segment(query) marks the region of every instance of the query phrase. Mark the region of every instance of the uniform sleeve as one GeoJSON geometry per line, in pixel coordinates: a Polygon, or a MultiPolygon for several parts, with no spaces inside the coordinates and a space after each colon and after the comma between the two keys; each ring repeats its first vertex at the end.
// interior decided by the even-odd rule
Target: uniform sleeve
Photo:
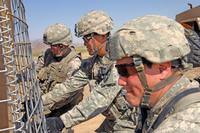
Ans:
{"type": "Polygon", "coordinates": [[[155,133],[198,133],[200,130],[200,103],[196,103],[191,105],[190,104],[189,108],[183,110],[174,114],[169,116],[166,120],[164,120],[154,132],[155,133]]]}
{"type": "Polygon", "coordinates": [[[60,84],[56,84],[52,90],[47,93],[43,95],[42,96],[42,97],[44,108],[45,111],[50,110],[52,110],[53,107],[55,107],[55,104],[61,101],[63,101],[72,96],[80,90],[82,91],[83,88],[89,81],[88,77],[80,68],[73,76],[68,79],[64,80],[66,81],[60,84]]]}
{"type": "Polygon", "coordinates": [[[96,87],[92,89],[90,96],[84,99],[70,111],[62,115],[61,118],[67,128],[71,127],[89,119],[105,111],[111,104],[120,91],[121,89],[121,87],[116,84],[117,76],[114,75],[114,73],[111,73],[109,77],[99,85],[96,87]]]}

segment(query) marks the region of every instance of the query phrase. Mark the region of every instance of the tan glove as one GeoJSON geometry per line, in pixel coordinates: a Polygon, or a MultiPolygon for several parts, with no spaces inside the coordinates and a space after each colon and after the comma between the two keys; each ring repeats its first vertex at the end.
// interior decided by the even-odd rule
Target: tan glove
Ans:
{"type": "Polygon", "coordinates": [[[38,79],[44,81],[42,80],[47,80],[48,78],[49,72],[49,68],[45,67],[41,69],[37,75],[38,79]]]}

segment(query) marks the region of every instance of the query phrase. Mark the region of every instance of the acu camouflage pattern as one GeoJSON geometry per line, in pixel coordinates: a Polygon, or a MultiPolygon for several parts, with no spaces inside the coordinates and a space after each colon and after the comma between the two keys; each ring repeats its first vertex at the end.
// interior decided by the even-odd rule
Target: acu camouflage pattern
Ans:
{"type": "Polygon", "coordinates": [[[113,23],[112,18],[108,16],[105,12],[101,11],[91,11],[81,18],[79,22],[75,25],[75,32],[77,37],[81,37],[92,33],[97,33],[101,35],[105,34],[109,32],[113,29],[113,23]]]}
{"type": "Polygon", "coordinates": [[[187,78],[183,76],[183,77],[176,82],[172,87],[158,102],[150,111],[147,119],[145,123],[145,125],[143,129],[143,133],[151,132],[158,133],[191,133],[189,132],[195,133],[199,133],[200,129],[200,106],[200,102],[198,102],[192,103],[176,111],[176,109],[169,114],[166,119],[164,119],[158,127],[154,130],[152,130],[149,128],[153,123],[155,121],[159,114],[162,110],[165,104],[169,102],[170,100],[181,92],[188,89],[193,88],[199,87],[199,85],[197,81],[192,81],[192,82],[187,78]]]}
{"type": "Polygon", "coordinates": [[[66,26],[63,24],[57,23],[53,25],[51,25],[48,27],[47,28],[44,33],[43,36],[43,42],[48,45],[51,45],[62,44],[67,46],[72,44],[72,37],[70,29],[66,26]]]}
{"type": "MultiPolygon", "coordinates": [[[[42,94],[43,95],[50,92],[57,83],[61,83],[65,81],[67,78],[71,77],[74,72],[78,70],[81,64],[81,62],[80,57],[73,47],[68,47],[68,48],[70,51],[65,57],[61,58],[54,57],[50,49],[47,49],[44,55],[39,57],[38,59],[37,66],[37,74],[39,81],[40,86],[42,94]]],[[[74,104],[71,102],[77,103],[79,103],[75,100],[81,101],[79,100],[82,100],[82,91],[80,91],[75,93],[79,94],[78,95],[77,99],[75,99],[75,94],[71,95],[73,96],[73,98],[69,99],[70,95],[62,100],[61,102],[56,102],[50,105],[44,105],[45,114],[47,114],[51,112],[51,111],[59,108],[65,105],[71,101],[70,105],[71,104],[72,105],[74,104]],[[64,100],[64,99],[68,101],[62,101],[64,100]]],[[[46,99],[43,99],[44,103],[46,99]]]]}
{"type": "Polygon", "coordinates": [[[88,70],[84,68],[81,69],[86,72],[86,74],[90,80],[90,85],[91,89],[91,95],[85,99],[79,104],[70,111],[67,113],[61,116],[61,118],[64,122],[66,127],[70,127],[76,125],[81,122],[89,119],[101,113],[106,117],[106,118],[99,128],[95,131],[98,132],[131,132],[134,130],[135,126],[134,127],[135,123],[136,116],[135,118],[136,109],[129,106],[124,97],[120,94],[121,90],[121,87],[117,85],[117,83],[118,75],[116,70],[113,66],[115,65],[106,57],[100,58],[99,56],[95,57],[95,56],[89,59],[84,66],[93,66],[92,69],[88,68],[88,70]],[[104,69],[106,69],[109,68],[107,74],[103,74],[104,69]],[[89,60],[94,60],[95,58],[94,64],[87,64],[93,62],[89,60]],[[102,78],[101,75],[106,75],[106,76],[102,78]],[[92,83],[91,81],[92,79],[93,81],[92,83]]]}
{"type": "MultiPolygon", "coordinates": [[[[110,43],[109,48],[110,57],[115,60],[120,59],[126,56],[133,56],[138,55],[148,60],[153,63],[160,63],[178,59],[183,57],[189,53],[190,49],[187,41],[184,35],[184,30],[179,24],[172,20],[165,17],[157,16],[146,16],[131,21],[127,23],[115,33],[110,43]]],[[[180,93],[185,90],[189,90],[190,88],[199,87],[198,82],[194,81],[190,81],[187,77],[182,76],[161,98],[154,107],[147,111],[147,118],[144,123],[142,128],[141,125],[141,118],[139,118],[140,122],[137,124],[137,129],[141,128],[143,133],[152,133],[150,132],[158,133],[187,132],[194,132],[196,133],[200,131],[200,102],[191,103],[186,106],[180,110],[172,110],[155,130],[151,128],[156,119],[164,108],[164,106],[176,96],[180,93]]],[[[143,115],[139,116],[144,117],[143,115]]]]}
{"type": "Polygon", "coordinates": [[[115,33],[110,41],[109,46],[108,46],[110,58],[114,60],[121,59],[122,57],[129,56],[137,55],[141,57],[143,57],[153,63],[161,63],[181,58],[188,54],[190,52],[190,48],[187,40],[184,35],[184,30],[182,26],[178,23],[173,20],[163,16],[151,15],[147,16],[145,16],[140,18],[134,19],[126,23],[115,33]]]}
{"type": "MultiPolygon", "coordinates": [[[[91,88],[91,93],[88,97],[84,99],[77,105],[71,110],[61,116],[61,118],[64,123],[66,128],[69,128],[87,120],[94,117],[99,114],[102,113],[106,116],[106,120],[102,124],[98,130],[97,128],[97,132],[133,132],[135,127],[136,117],[136,112],[135,108],[130,107],[123,96],[120,94],[121,90],[121,87],[117,85],[118,75],[113,63],[104,56],[103,58],[99,57],[92,57],[85,61],[87,63],[93,62],[93,64],[88,64],[85,66],[92,66],[92,69],[83,68],[74,74],[72,77],[61,84],[57,84],[51,92],[51,94],[44,95],[44,97],[50,97],[50,99],[59,100],[63,97],[67,96],[69,92],[73,93],[74,91],[79,90],[89,83],[90,84],[92,79],[92,84],[93,88],[91,88]],[[97,73],[101,71],[102,67],[108,68],[108,73],[105,77],[100,79],[99,73],[97,73]],[[61,89],[59,95],[54,93],[61,89]],[[95,61],[89,61],[93,59],[95,61]]],[[[45,102],[53,102],[50,100],[45,102]]],[[[82,65],[82,67],[84,66],[86,65],[82,65]]]]}
{"type": "Polygon", "coordinates": [[[42,94],[49,92],[54,86],[57,83],[61,83],[65,81],[65,79],[70,77],[74,71],[78,69],[79,68],[81,63],[79,55],[76,52],[73,47],[68,47],[69,52],[70,52],[67,56],[59,58],[53,56],[53,55],[50,49],[47,49],[44,55],[45,56],[39,56],[37,64],[37,76],[41,84],[40,84],[41,86],[42,94]]]}

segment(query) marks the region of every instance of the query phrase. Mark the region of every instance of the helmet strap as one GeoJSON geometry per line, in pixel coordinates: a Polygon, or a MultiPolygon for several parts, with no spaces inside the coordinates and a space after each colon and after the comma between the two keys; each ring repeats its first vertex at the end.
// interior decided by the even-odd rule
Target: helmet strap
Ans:
{"type": "Polygon", "coordinates": [[[63,53],[62,57],[65,57],[71,52],[71,48],[69,46],[61,48],[62,53],[63,53]]]}
{"type": "Polygon", "coordinates": [[[179,71],[175,72],[175,73],[164,80],[163,80],[155,85],[156,86],[152,87],[152,92],[154,92],[158,91],[166,86],[176,80],[180,78],[183,74],[183,72],[179,71]]]}
{"type": "Polygon", "coordinates": [[[142,85],[144,89],[144,93],[143,98],[141,103],[141,107],[145,108],[149,108],[150,107],[149,105],[149,101],[151,93],[154,92],[158,91],[169,84],[178,79],[183,75],[183,72],[179,71],[176,72],[172,75],[167,78],[168,79],[163,80],[155,85],[155,86],[150,88],[147,83],[147,81],[144,71],[144,66],[142,62],[142,58],[140,57],[133,57],[133,63],[135,64],[135,68],[138,74],[138,76],[142,85]]]}
{"type": "MultiPolygon", "coordinates": [[[[106,43],[109,40],[109,33],[107,34],[107,37],[106,40],[103,43],[100,44],[98,48],[96,47],[95,43],[93,43],[93,45],[94,47],[93,48],[94,53],[97,53],[98,54],[99,51],[101,48],[104,47],[104,43],[106,43]]],[[[92,39],[96,40],[93,36],[92,39]]],[[[105,45],[106,45],[106,44],[105,45]]]]}
{"type": "Polygon", "coordinates": [[[93,42],[92,41],[93,45],[92,43],[93,48],[92,49],[94,54],[98,54],[98,48],[96,46],[96,42],[95,44],[96,39],[93,37],[91,38],[93,42]]]}
{"type": "Polygon", "coordinates": [[[141,104],[141,106],[145,108],[149,108],[149,99],[152,92],[152,91],[149,87],[147,83],[147,81],[146,77],[144,73],[144,66],[142,62],[142,58],[138,56],[134,56],[133,59],[133,63],[135,64],[135,68],[138,74],[138,76],[142,85],[144,89],[144,93],[143,98],[141,104]]]}

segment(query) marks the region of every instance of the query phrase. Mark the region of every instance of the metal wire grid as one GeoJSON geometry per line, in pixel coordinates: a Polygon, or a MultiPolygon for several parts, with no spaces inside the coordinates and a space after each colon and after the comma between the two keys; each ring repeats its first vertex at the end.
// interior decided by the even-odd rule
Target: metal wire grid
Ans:
{"type": "Polygon", "coordinates": [[[5,70],[0,70],[0,72],[5,74],[6,78],[7,94],[8,94],[7,99],[1,99],[0,103],[8,103],[9,107],[10,117],[10,122],[9,127],[0,130],[0,132],[3,131],[30,132],[28,133],[41,133],[46,132],[45,118],[42,114],[43,109],[42,105],[40,92],[38,83],[36,79],[35,65],[33,61],[32,56],[31,44],[29,39],[28,30],[28,25],[26,24],[25,13],[25,9],[22,0],[1,0],[0,3],[0,45],[2,49],[4,65],[5,70]]]}

